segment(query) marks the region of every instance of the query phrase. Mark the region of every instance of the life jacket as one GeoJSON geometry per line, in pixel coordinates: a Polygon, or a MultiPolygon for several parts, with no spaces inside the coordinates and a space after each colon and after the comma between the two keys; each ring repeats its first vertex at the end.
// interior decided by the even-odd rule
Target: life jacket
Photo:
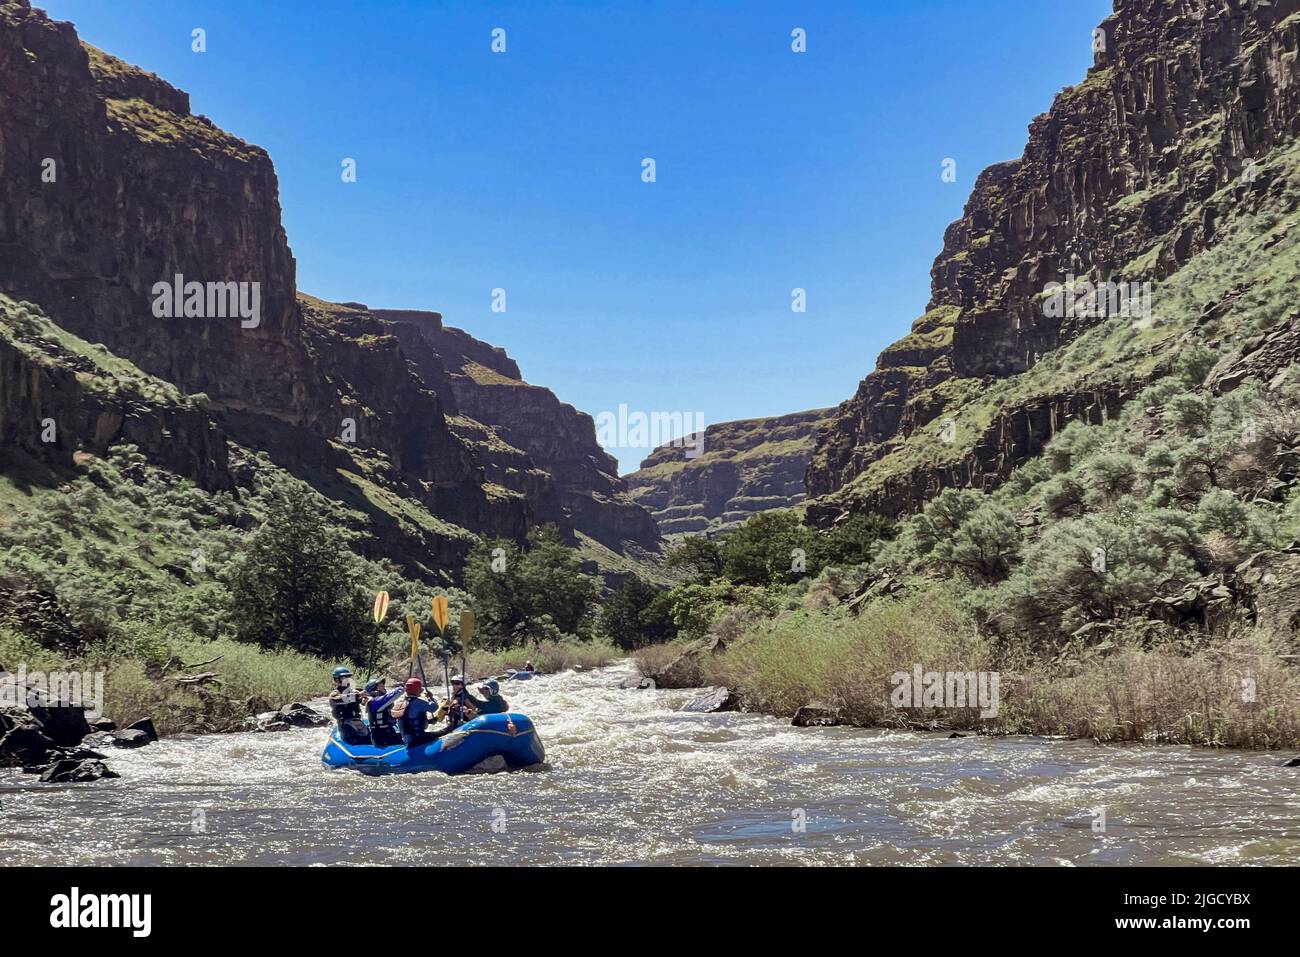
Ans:
{"type": "Polygon", "coordinates": [[[361,722],[361,713],[360,694],[353,688],[349,688],[342,692],[336,691],[330,694],[329,701],[332,715],[339,724],[361,722]]]}
{"type": "MultiPolygon", "coordinates": [[[[393,710],[399,698],[405,697],[405,692],[395,690],[371,701],[368,707],[371,728],[375,730],[394,730],[394,717],[393,710]]],[[[405,713],[405,706],[402,711],[405,713]]]]}
{"type": "Polygon", "coordinates": [[[403,694],[402,698],[395,703],[392,710],[403,738],[417,737],[427,731],[427,721],[433,710],[427,701],[421,698],[403,694]]]}

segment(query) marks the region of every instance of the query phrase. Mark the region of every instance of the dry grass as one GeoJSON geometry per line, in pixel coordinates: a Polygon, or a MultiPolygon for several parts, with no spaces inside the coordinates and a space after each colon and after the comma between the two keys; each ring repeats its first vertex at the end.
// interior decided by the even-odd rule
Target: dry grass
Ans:
{"type": "MultiPolygon", "coordinates": [[[[844,722],[867,727],[904,727],[1091,737],[1104,742],[1155,742],[1256,749],[1300,748],[1300,675],[1293,638],[1272,638],[1257,630],[1195,641],[1172,631],[1153,639],[1149,633],[1112,636],[1111,645],[1067,660],[1031,657],[1011,663],[989,637],[980,636],[960,606],[958,592],[949,585],[934,585],[902,599],[872,602],[858,618],[803,610],[757,627],[722,653],[700,663],[700,685],[724,685],[739,692],[747,709],[786,716],[808,702],[821,701],[839,707],[844,722]],[[896,708],[889,702],[895,672],[910,672],[919,664],[925,672],[996,672],[999,676],[997,717],[981,718],[978,708],[896,708]]],[[[679,645],[660,645],[635,652],[642,673],[653,674],[682,651],[679,645]]]]}
{"type": "Polygon", "coordinates": [[[1295,748],[1300,745],[1300,670],[1281,656],[1287,652],[1282,644],[1258,631],[1250,631],[1240,637],[1212,640],[1191,652],[1171,642],[1143,649],[1134,642],[1121,644],[1119,650],[1072,669],[1068,675],[1046,664],[1029,670],[1012,694],[1005,724],[1012,730],[1095,738],[1101,741],[1153,741],[1255,749],[1295,748]]]}

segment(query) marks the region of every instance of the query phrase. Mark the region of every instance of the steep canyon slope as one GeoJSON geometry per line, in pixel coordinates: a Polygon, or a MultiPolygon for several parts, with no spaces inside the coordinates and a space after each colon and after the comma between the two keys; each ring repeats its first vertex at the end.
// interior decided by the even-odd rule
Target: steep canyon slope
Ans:
{"type": "Polygon", "coordinates": [[[1095,35],[1095,63],[1083,82],[1058,94],[1049,111],[1032,121],[1024,155],[981,172],[961,218],[948,228],[933,268],[931,302],[908,336],[889,347],[821,434],[806,475],[809,518],[824,525],[849,511],[910,512],[947,486],[995,486],[1072,419],[1105,420],[1189,343],[1209,343],[1229,351],[1296,312],[1286,291],[1296,279],[1297,135],[1300,130],[1300,2],[1296,0],[1120,0],[1095,35]],[[1137,290],[1149,282],[1151,310],[1120,315],[1120,297],[1109,293],[1085,304],[1087,282],[1137,290]],[[1059,309],[1051,301],[1055,286],[1072,282],[1081,308],[1059,309]]]}
{"type": "Polygon", "coordinates": [[[80,454],[102,455],[114,444],[132,443],[154,462],[210,490],[241,488],[249,477],[237,464],[257,453],[365,516],[370,548],[423,578],[451,576],[471,543],[483,535],[520,539],[532,525],[553,521],[573,542],[587,544],[594,566],[657,553],[659,538],[649,515],[629,500],[610,459],[597,447],[591,419],[538,387],[526,385],[505,354],[456,331],[400,313],[327,303],[298,294],[294,259],[281,223],[276,175],[269,156],[191,112],[188,95],[160,79],[81,42],[71,24],[53,21],[25,0],[0,1],[0,309],[0,438],[6,448],[56,468],[74,468],[80,454]],[[156,314],[156,283],[257,284],[257,316],[211,315],[178,317],[156,314]],[[506,393],[465,370],[508,366],[513,387],[506,393]]]}

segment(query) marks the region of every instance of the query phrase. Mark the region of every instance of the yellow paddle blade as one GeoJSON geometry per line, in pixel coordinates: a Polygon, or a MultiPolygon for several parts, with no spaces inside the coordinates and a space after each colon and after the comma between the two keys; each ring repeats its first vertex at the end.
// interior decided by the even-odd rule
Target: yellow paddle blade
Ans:
{"type": "Polygon", "coordinates": [[[385,591],[379,591],[376,597],[374,607],[374,620],[376,624],[381,623],[386,616],[390,600],[389,592],[385,591]]]}
{"type": "Polygon", "coordinates": [[[461,614],[459,630],[462,647],[462,651],[467,651],[475,628],[475,616],[473,612],[466,611],[461,614]]]}
{"type": "Polygon", "coordinates": [[[411,640],[411,649],[412,661],[414,662],[418,655],[418,640],[421,628],[420,623],[415,620],[413,615],[408,614],[406,621],[411,640]]]}
{"type": "Polygon", "coordinates": [[[444,596],[439,595],[432,598],[432,604],[433,620],[440,634],[445,633],[449,617],[448,599],[444,596]]]}

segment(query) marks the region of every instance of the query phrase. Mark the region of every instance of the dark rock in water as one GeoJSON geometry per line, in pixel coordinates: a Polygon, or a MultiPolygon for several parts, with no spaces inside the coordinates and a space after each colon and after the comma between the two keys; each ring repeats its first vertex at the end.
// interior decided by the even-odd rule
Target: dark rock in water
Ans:
{"type": "Polygon", "coordinates": [[[1282,767],[1300,767],[1300,755],[1288,761],[1283,763],[1282,767]]]}
{"type": "Polygon", "coordinates": [[[274,711],[266,711],[247,719],[246,724],[253,732],[274,732],[291,730],[291,725],[282,719],[280,712],[274,711]]]}
{"type": "Polygon", "coordinates": [[[690,700],[683,705],[679,710],[684,712],[705,713],[711,713],[737,710],[739,703],[737,697],[725,687],[719,687],[706,694],[690,700]]]}
{"type": "Polygon", "coordinates": [[[145,731],[138,729],[127,729],[113,734],[112,743],[115,747],[126,748],[138,748],[150,744],[151,740],[145,731]]]}
{"type": "Polygon", "coordinates": [[[619,683],[618,688],[626,690],[654,690],[657,686],[653,678],[641,676],[637,676],[625,679],[619,683]]]}
{"type": "Polygon", "coordinates": [[[294,703],[283,706],[276,714],[276,720],[293,727],[322,727],[331,723],[331,719],[322,715],[306,705],[299,703],[294,703]]]}
{"type": "Polygon", "coordinates": [[[13,717],[20,714],[37,723],[44,734],[56,745],[75,745],[92,730],[85,717],[85,708],[79,703],[73,703],[51,695],[43,689],[20,684],[18,675],[5,673],[0,676],[0,699],[17,703],[16,707],[10,707],[3,709],[13,717]]]}
{"type": "Polygon", "coordinates": [[[721,635],[709,635],[704,638],[684,646],[682,652],[652,677],[659,688],[695,688],[705,684],[703,677],[705,666],[712,657],[722,653],[730,642],[721,635]]]}
{"type": "Polygon", "coordinates": [[[102,753],[91,748],[82,746],[56,749],[50,754],[51,760],[84,760],[103,759],[107,756],[102,753]]]}
{"type": "Polygon", "coordinates": [[[102,717],[91,724],[93,731],[108,732],[112,732],[117,730],[117,726],[115,722],[107,718],[102,717]]]}
{"type": "Polygon", "coordinates": [[[953,732],[948,735],[949,739],[959,738],[963,738],[969,736],[969,735],[957,732],[953,732]]]}
{"type": "Polygon", "coordinates": [[[103,778],[116,778],[120,776],[101,761],[97,760],[60,760],[50,765],[42,774],[40,780],[45,783],[69,783],[93,781],[103,778]]]}
{"type": "Polygon", "coordinates": [[[840,723],[838,709],[824,703],[814,702],[800,707],[792,718],[791,725],[798,727],[817,727],[834,726],[840,723]]]}
{"type": "Polygon", "coordinates": [[[140,731],[146,734],[150,742],[157,742],[159,738],[151,718],[145,717],[133,723],[127,727],[126,731],[140,731]]]}
{"type": "Polygon", "coordinates": [[[0,766],[38,765],[46,762],[50,751],[54,744],[44,732],[39,724],[29,718],[21,721],[14,720],[11,716],[2,716],[0,722],[0,766]]]}

